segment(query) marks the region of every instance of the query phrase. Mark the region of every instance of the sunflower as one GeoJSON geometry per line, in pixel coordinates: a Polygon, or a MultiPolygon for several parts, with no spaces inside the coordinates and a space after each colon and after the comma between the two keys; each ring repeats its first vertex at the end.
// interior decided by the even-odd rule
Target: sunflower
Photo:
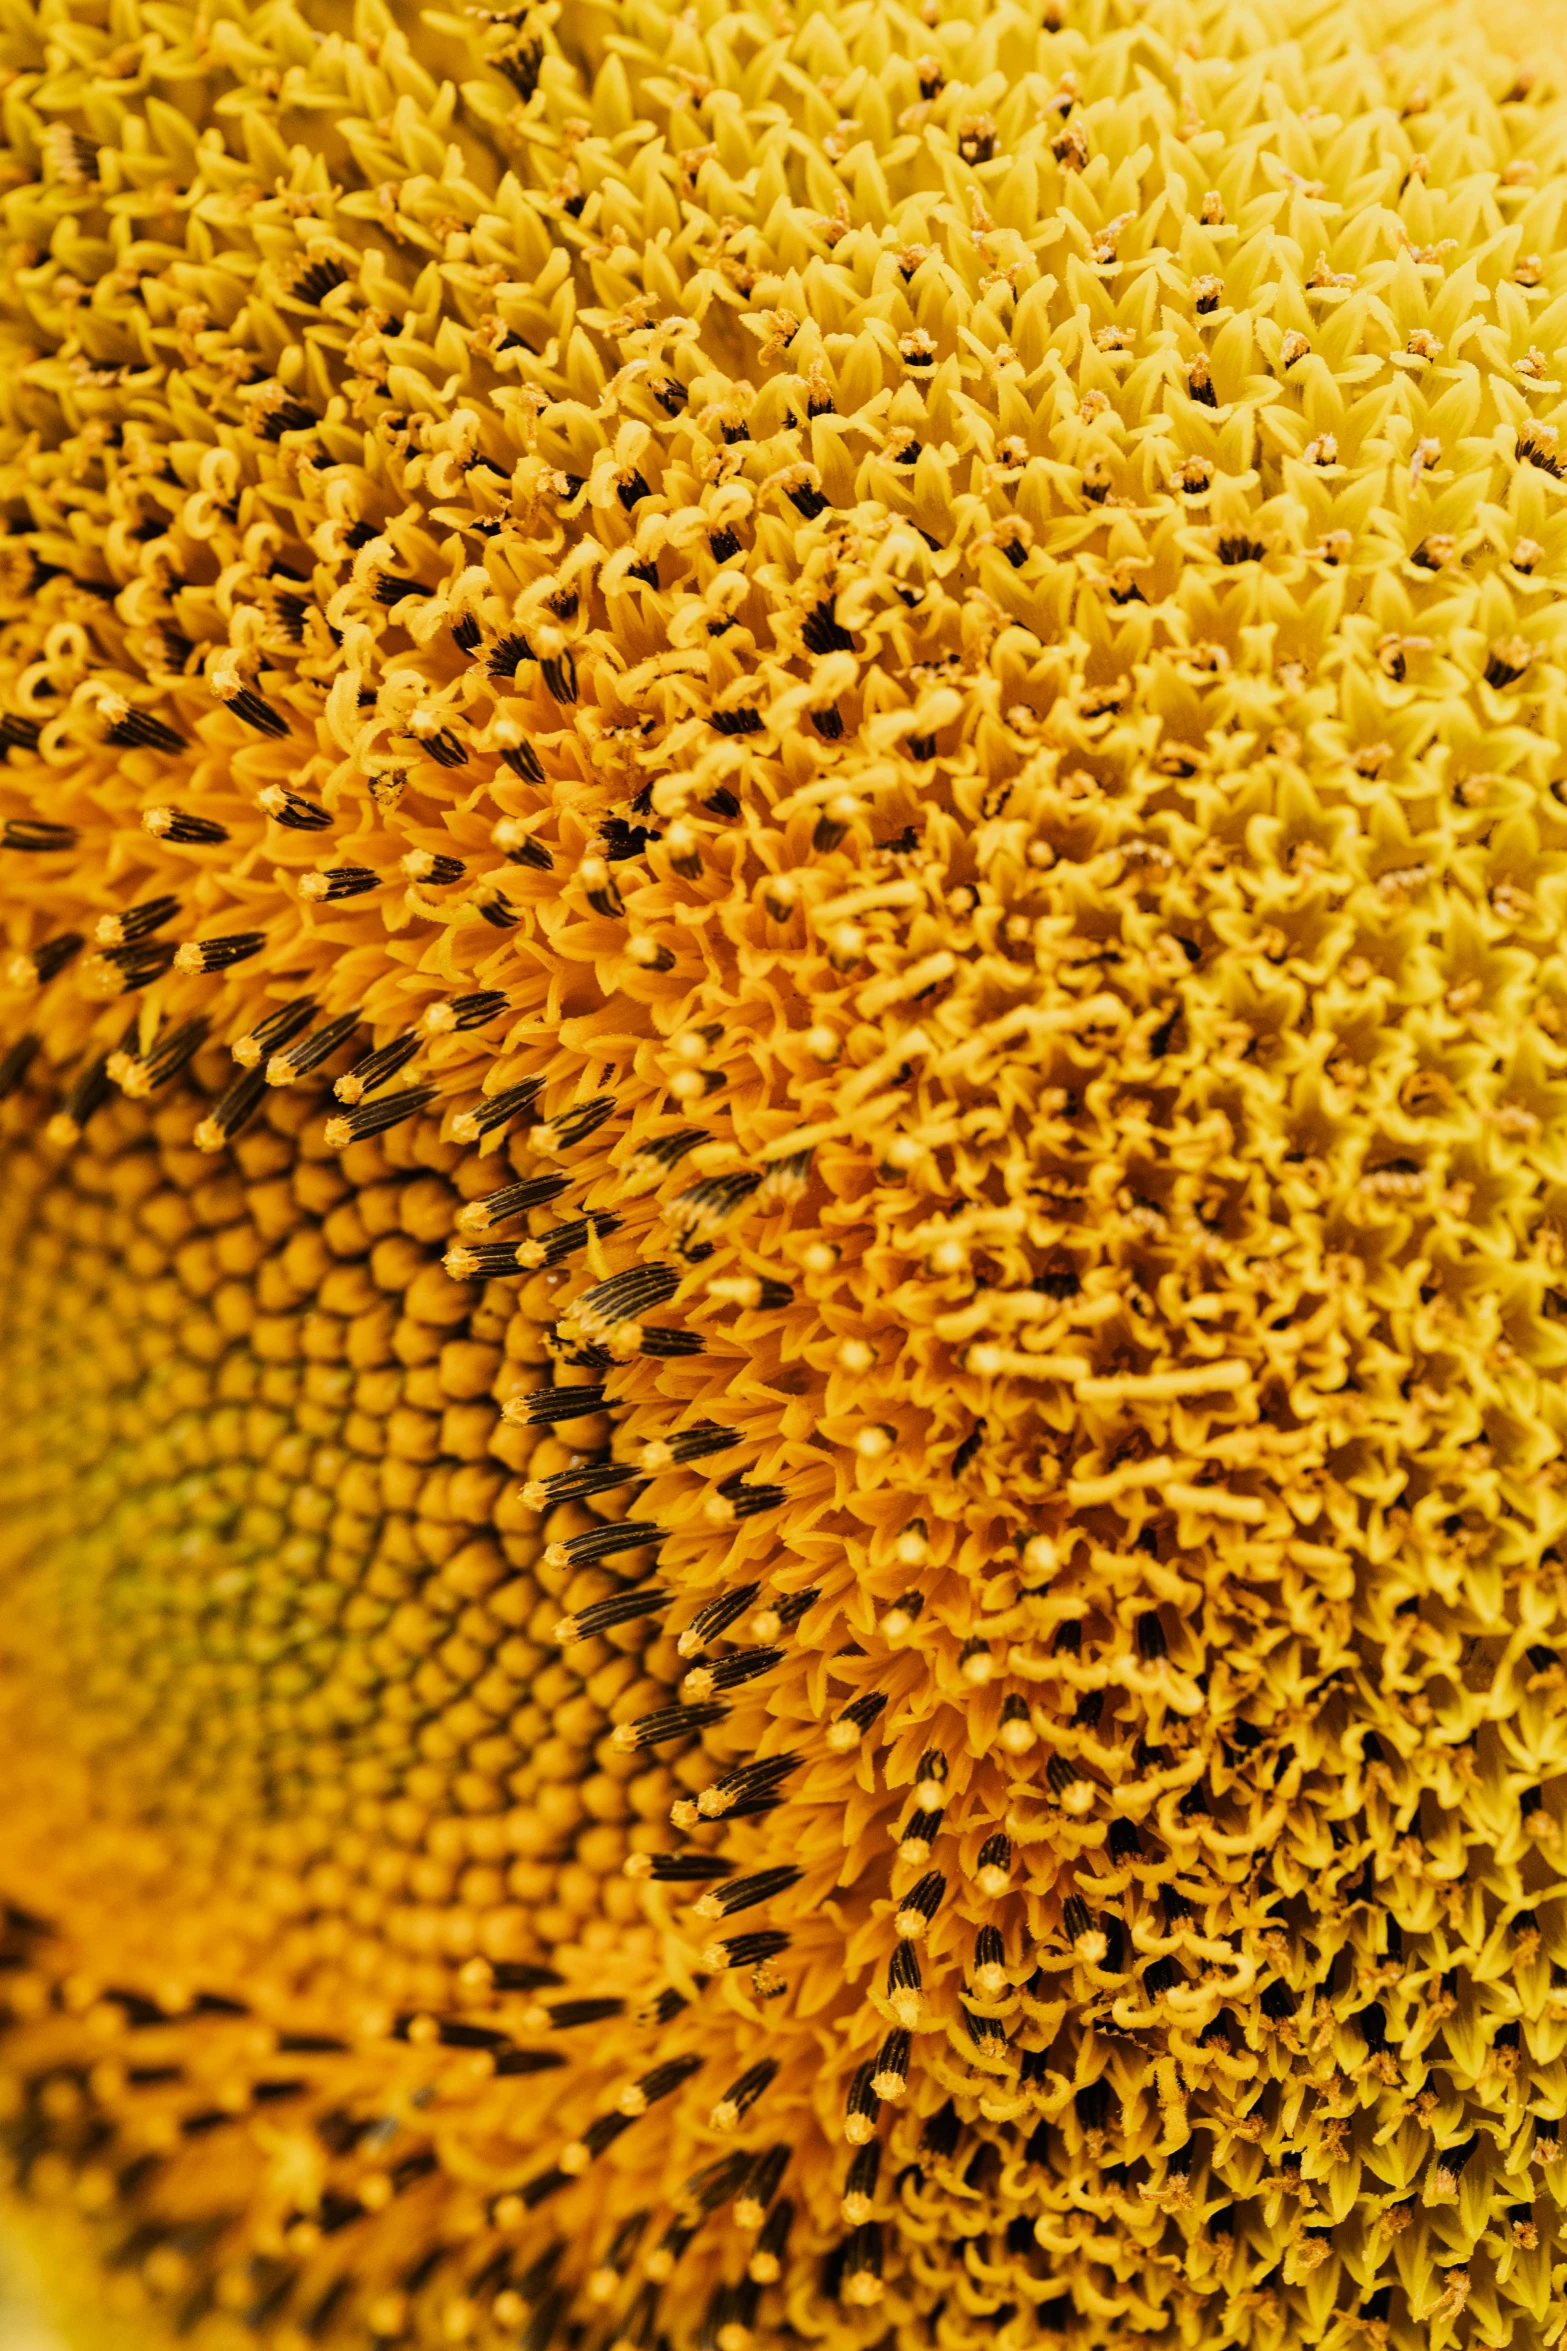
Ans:
{"type": "Polygon", "coordinates": [[[1480,6],[1220,0],[640,0],[390,11],[377,0],[15,0],[0,19],[0,913],[0,1360],[0,2105],[13,2221],[84,2345],[737,2351],[804,2340],[920,2351],[1157,2345],[1549,2346],[1561,2335],[1567,2027],[1567,1471],[1567,641],[1555,593],[1567,578],[1567,83],[1480,6]]]}

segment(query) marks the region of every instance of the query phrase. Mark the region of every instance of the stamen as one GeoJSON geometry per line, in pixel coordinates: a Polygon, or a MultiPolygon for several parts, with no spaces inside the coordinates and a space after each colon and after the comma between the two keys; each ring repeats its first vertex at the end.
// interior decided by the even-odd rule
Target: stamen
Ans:
{"type": "Polygon", "coordinates": [[[872,2060],[861,2064],[851,2077],[847,2089],[844,2134],[850,2144],[857,2147],[867,2145],[875,2136],[880,2102],[873,2084],[877,2065],[872,2060]]]}
{"type": "Polygon", "coordinates": [[[311,1023],[319,1008],[315,1000],[306,998],[286,1004],[262,1021],[253,1031],[237,1040],[231,1048],[232,1057],[244,1069],[254,1069],[270,1054],[288,1043],[311,1023]]]}
{"type": "Polygon", "coordinates": [[[671,2276],[682,2254],[696,2233],[698,2223],[675,2222],[670,2225],[659,2245],[645,2258],[644,2267],[649,2280],[664,2282],[671,2276]]]}
{"type": "Polygon", "coordinates": [[[705,1701],[717,1692],[730,1690],[770,1670],[783,1659],[785,1652],[776,1648],[736,1652],[718,1661],[705,1661],[693,1666],[682,1679],[681,1695],[688,1703],[705,1701]]]}
{"type": "Polygon", "coordinates": [[[334,1082],[333,1090],[337,1099],[347,1105],[356,1105],[399,1073],[416,1055],[422,1041],[417,1032],[408,1031],[367,1055],[334,1082]]]}
{"type": "Polygon", "coordinates": [[[709,2119],[712,2129],[726,2132],[736,2130],[745,2114],[777,2076],[779,2065],[777,2058],[767,2057],[754,2064],[736,2079],[713,2108],[709,2119]]]}
{"type": "Polygon", "coordinates": [[[641,1483],[641,1473],[631,1465],[613,1462],[591,1463],[556,1474],[547,1479],[530,1481],[521,1489],[524,1508],[543,1511],[565,1502],[574,1501],[609,1491],[628,1483],[641,1483]]]}
{"type": "Polygon", "coordinates": [[[582,859],[578,868],[578,877],[584,888],[589,904],[595,912],[608,917],[617,917],[624,914],[624,903],[609,866],[603,858],[590,855],[582,859]]]}
{"type": "Polygon", "coordinates": [[[568,2030],[595,2023],[601,2023],[624,2013],[625,2002],[618,1998],[586,1997],[530,2007],[522,2020],[528,2030],[568,2030]]]}
{"type": "Polygon", "coordinates": [[[553,1629],[553,1638],[563,1646],[594,1638],[597,1634],[644,1615],[657,1613],[669,1604],[674,1595],[662,1588],[648,1587],[641,1590],[612,1595],[560,1620],[553,1629]]]}
{"type": "MultiPolygon", "coordinates": [[[[524,637],[517,634],[507,634],[492,647],[489,657],[489,674],[492,679],[512,679],[522,661],[532,662],[536,657],[524,637]]],[[[533,782],[545,782],[544,772],[530,746],[517,745],[522,764],[521,769],[533,782]]]]}
{"type": "Polygon", "coordinates": [[[794,2216],[792,2199],[782,2198],[769,2213],[748,2264],[748,2275],[756,2284],[764,2286],[776,2283],[782,2273],[794,2216]]]}
{"type": "Polygon", "coordinates": [[[788,1947],[791,1937],[778,1930],[758,1930],[747,1934],[714,1942],[706,1947],[702,1955],[704,1965],[717,1970],[730,1970],[742,1967],[759,1968],[788,1947]]]}
{"type": "Polygon", "coordinates": [[[99,918],[94,931],[95,943],[104,948],[121,948],[138,942],[162,927],[180,911],[180,899],[171,895],[162,895],[131,908],[120,915],[107,915],[99,918]]]}
{"type": "MultiPolygon", "coordinates": [[[[58,1148],[70,1149],[77,1143],[91,1118],[110,1098],[112,1083],[108,1073],[111,1054],[106,1052],[87,1060],[67,1095],[61,1109],[47,1124],[44,1138],[58,1148]]],[[[134,1020],[121,1037],[118,1052],[128,1053],[136,1037],[138,1025],[134,1020]]]]}
{"type": "Polygon", "coordinates": [[[711,1139],[708,1130],[683,1128],[663,1137],[642,1142],[623,1164],[620,1172],[623,1187],[644,1191],[660,1182],[680,1160],[699,1145],[711,1139]]]}
{"type": "Polygon", "coordinates": [[[451,1122],[451,1132],[454,1140],[465,1143],[474,1142],[508,1124],[511,1120],[532,1108],[543,1088],[543,1079],[533,1079],[483,1100],[471,1109],[460,1113],[451,1122]]]}
{"type": "Polygon", "coordinates": [[[170,1082],[189,1062],[205,1040],[210,1025],[198,1015],[159,1039],[145,1058],[137,1059],[117,1054],[110,1057],[109,1075],[131,1099],[143,1099],[170,1082]]]}
{"type": "Polygon", "coordinates": [[[706,1918],[726,1918],[771,1899],[799,1882],[804,1873],[802,1869],[791,1865],[782,1865],[734,1881],[720,1890],[703,1896],[695,1906],[696,1915],[706,1918]]]}
{"type": "Polygon", "coordinates": [[[284,786],[268,786],[256,795],[256,806],[285,830],[318,831],[330,828],[333,820],[329,812],[284,786]]]}
{"type": "Polygon", "coordinates": [[[231,712],[256,731],[275,738],[282,738],[289,733],[288,720],[255,689],[244,687],[235,673],[214,672],[210,680],[214,691],[231,712]]]}
{"type": "Polygon", "coordinates": [[[754,1582],[722,1595],[702,1606],[679,1637],[677,1645],[679,1655],[684,1659],[693,1656],[711,1640],[718,1638],[750,1605],[760,1587],[754,1582]]]}
{"type": "Polygon", "coordinates": [[[631,935],[626,940],[626,952],[630,960],[642,968],[658,972],[666,972],[674,968],[676,957],[673,951],[661,943],[646,935],[631,935]]]}
{"type": "Polygon", "coordinates": [[[494,1989],[501,1992],[533,1989],[560,1983],[561,1979],[555,1971],[531,1962],[486,1962],[494,1989]]]}
{"type": "Polygon", "coordinates": [[[73,962],[85,943],[82,933],[66,932],[41,943],[29,952],[13,955],[6,968],[6,984],[17,991],[45,985],[73,962]]]}
{"type": "Polygon", "coordinates": [[[867,2221],[856,2229],[850,2241],[843,2274],[842,2301],[852,2307],[869,2307],[879,2302],[883,2296],[882,2266],[883,2256],[881,2230],[875,2222],[867,2221]]]}
{"type": "MultiPolygon", "coordinates": [[[[546,872],[553,870],[553,859],[546,844],[532,836],[514,820],[504,820],[493,829],[491,837],[495,845],[502,850],[509,862],[546,872]]],[[[518,754],[502,752],[509,764],[518,765],[518,754]]]]}
{"type": "Polygon", "coordinates": [[[987,2000],[1001,1999],[1007,1987],[1004,1942],[998,1929],[991,1923],[981,1928],[976,1939],[974,1971],[974,1986],[978,1995],[987,2000]]]}
{"type": "Polygon", "coordinates": [[[762,1644],[774,1644],[783,1632],[793,1629],[821,1597],[820,1589],[813,1587],[801,1592],[781,1597],[756,1612],[747,1628],[753,1639],[762,1644]]]}
{"type": "Polygon", "coordinates": [[[164,721],[147,710],[129,706],[117,698],[106,697],[100,705],[101,713],[109,720],[105,741],[120,747],[146,747],[158,749],[172,754],[188,749],[186,739],[164,721]]]}
{"type": "Polygon", "coordinates": [[[6,820],[0,830],[0,847],[29,854],[60,854],[75,846],[79,837],[77,829],[70,825],[34,819],[15,818],[6,820]]]}
{"type": "Polygon", "coordinates": [[[145,942],[108,947],[96,959],[91,967],[104,993],[120,994],[138,991],[166,973],[174,965],[177,949],[173,942],[149,940],[145,942]]]}
{"type": "Polygon", "coordinates": [[[461,879],[466,870],[465,862],[454,857],[425,850],[414,850],[404,855],[400,862],[400,870],[410,882],[436,887],[447,886],[461,879]]]}
{"type": "Polygon", "coordinates": [[[1006,1754],[1020,1757],[1033,1748],[1037,1740],[1028,1704],[1018,1693],[1012,1693],[1004,1700],[997,1742],[1006,1754]]]}
{"type": "Polygon", "coordinates": [[[457,1230],[464,1232],[481,1232],[534,1208],[550,1204],[570,1188],[574,1179],[562,1173],[552,1173],[510,1185],[482,1200],[468,1203],[457,1213],[457,1230]]]}
{"type": "Polygon", "coordinates": [[[674,2209],[683,2220],[696,2223],[707,2217],[732,2196],[748,2175],[754,2158],[746,2151],[734,2150],[704,2167],[687,2179],[671,2199],[674,2209]]]}
{"type": "Polygon", "coordinates": [[[897,1935],[913,1941],[923,1936],[940,1903],[946,1887],[946,1879],[942,1873],[932,1872],[923,1877],[902,1899],[894,1922],[897,1935]]]}
{"type": "Polygon", "coordinates": [[[850,1703],[828,1729],[826,1743],[831,1751],[840,1753],[852,1750],[879,1718],[888,1703],[885,1693],[871,1692],[850,1703]]]}
{"type": "Polygon", "coordinates": [[[912,2031],[918,2028],[923,2018],[922,1977],[917,1953],[912,1941],[899,1939],[889,1961],[887,1988],[889,2004],[900,2028],[912,2031]]]}
{"type": "Polygon", "coordinates": [[[27,1031],[17,1038],[0,1058],[0,1100],[7,1099],[23,1085],[42,1041],[36,1034],[27,1031]]]}
{"type": "Polygon", "coordinates": [[[727,1526],[781,1507],[788,1498],[785,1488],[773,1484],[747,1485],[739,1473],[725,1480],[704,1505],[704,1515],[710,1524],[727,1526]]]}
{"type": "Polygon", "coordinates": [[[763,1178],[753,1171],[737,1171],[706,1179],[678,1195],[664,1210],[666,1220],[678,1230],[692,1238],[715,1231],[760,1188],[763,1178]]]}
{"type": "Polygon", "coordinates": [[[792,2151],[789,2146],[779,2143],[748,2160],[748,2169],[736,2191],[733,2214],[737,2226],[750,2232],[760,2229],[787,2170],[792,2151]]]}
{"type": "Polygon", "coordinates": [[[249,932],[227,935],[202,942],[187,942],[179,946],[174,957],[174,968],[185,973],[212,973],[231,968],[261,952],[267,943],[265,932],[249,932]]]}
{"type": "Polygon", "coordinates": [[[598,1211],[589,1216],[559,1225],[544,1238],[524,1240],[515,1245],[515,1258],[520,1269],[529,1270],[553,1266],[585,1247],[594,1239],[603,1240],[621,1228],[623,1219],[610,1212],[598,1211]]]}
{"type": "Polygon", "coordinates": [[[695,1462],[731,1448],[741,1442],[740,1432],[704,1421],[670,1439],[654,1440],[642,1448],[639,1466],[650,1476],[672,1466],[689,1466],[695,1462]]]}
{"type": "Polygon", "coordinates": [[[733,1767],[697,1797],[696,1808],[701,1818],[712,1819],[735,1813],[752,1800],[773,1794],[785,1779],[800,1766],[802,1759],[798,1754],[788,1753],[733,1767]]]}
{"type": "Polygon", "coordinates": [[[520,2187],[517,2193],[525,2209],[533,2211],[568,2182],[570,2174],[560,2167],[551,2167],[520,2187]]]}
{"type": "Polygon", "coordinates": [[[589,2301],[601,2305],[613,2299],[634,2257],[649,2217],[646,2211],[637,2211],[629,2215],[618,2227],[609,2247],[588,2277],[586,2291],[589,2301]]]}
{"type": "Polygon", "coordinates": [[[943,1824],[944,1812],[939,1808],[933,1811],[916,1810],[899,1834],[898,1858],[907,1864],[920,1868],[929,1860],[935,1839],[943,1824]]]}
{"type": "Polygon", "coordinates": [[[678,1269],[666,1265],[637,1264],[590,1287],[572,1304],[568,1319],[589,1340],[606,1337],[620,1323],[638,1319],[650,1308],[662,1305],[674,1296],[682,1278],[678,1269]]]}
{"type": "Polygon", "coordinates": [[[746,1310],[777,1311],[792,1305],[795,1295],[793,1286],[783,1281],[751,1274],[710,1278],[706,1286],[707,1295],[718,1302],[735,1304],[746,1310]]]}
{"type": "Polygon", "coordinates": [[[689,1739],[702,1730],[727,1718],[729,1709],[719,1703],[671,1707],[618,1726],[612,1735],[611,1745],[620,1753],[640,1752],[675,1739],[689,1739]]]}
{"type": "Polygon", "coordinates": [[[545,1564],[552,1567],[577,1566],[595,1563],[626,1550],[642,1548],[662,1541],[665,1530],[655,1521],[630,1519],[603,1524],[586,1530],[562,1543],[551,1543],[546,1550],[545,1564]]]}
{"type": "Polygon", "coordinates": [[[551,1425],[593,1416],[604,1408],[605,1393],[602,1387],[557,1388],[538,1388],[510,1400],[505,1409],[505,1418],[521,1425],[551,1425]]]}
{"type": "Polygon", "coordinates": [[[702,2067],[703,2059],[695,2052],[663,2063],[623,2091],[618,2102],[620,2113],[630,2118],[640,2117],[652,2105],[672,2093],[702,2067]]]}
{"type": "Polygon", "coordinates": [[[923,1595],[916,1591],[909,1591],[900,1596],[881,1618],[881,1628],[888,1641],[901,1641],[909,1636],[923,1609],[923,1595]]]}
{"type": "Polygon", "coordinates": [[[192,1138],[196,1148],[206,1152],[217,1152],[244,1128],[260,1106],[266,1092],[266,1080],[262,1069],[256,1068],[246,1071],[229,1086],[207,1117],[197,1125],[192,1138]]]}
{"type": "Polygon", "coordinates": [[[731,1876],[737,1864],[720,1856],[705,1854],[658,1854],[632,1853],[623,1865],[624,1875],[633,1879],[661,1882],[699,1882],[731,1876]]]}
{"type": "Polygon", "coordinates": [[[36,753],[41,740],[42,728],[40,724],[15,713],[0,714],[0,759],[8,759],[13,750],[36,753]]]}
{"type": "Polygon", "coordinates": [[[1009,1841],[1004,1835],[996,1834],[985,1841],[979,1853],[975,1876],[975,1884],[981,1892],[995,1899],[1005,1892],[1010,1882],[1012,1865],[1012,1849],[1009,1841]]]}
{"type": "Polygon", "coordinates": [[[849,2226],[858,2226],[870,2217],[880,2168],[881,2148],[879,2141],[873,2138],[858,2150],[849,2166],[842,2203],[842,2216],[849,2226]]]}
{"type": "Polygon", "coordinates": [[[303,875],[298,885],[299,897],[309,903],[333,903],[363,895],[381,885],[383,877],[373,868],[353,865],[345,865],[303,875]]]}
{"type": "Polygon", "coordinates": [[[485,990],[455,998],[447,1002],[431,1003],[421,1017],[421,1027],[430,1035],[468,1032],[485,1026],[509,1008],[509,999],[503,990],[485,990]]]}
{"type": "Polygon", "coordinates": [[[359,1027],[359,1014],[350,1012],[324,1024],[281,1052],[274,1053],[267,1062],[265,1074],[267,1086],[279,1087],[291,1085],[326,1061],[359,1027]]]}
{"type": "Polygon", "coordinates": [[[533,1129],[530,1141],[534,1150],[547,1154],[574,1148],[590,1138],[614,1113],[616,1106],[613,1096],[599,1096],[533,1129]]]}
{"type": "Polygon", "coordinates": [[[676,1327],[628,1323],[617,1325],[608,1337],[617,1354],[624,1360],[632,1354],[666,1360],[694,1356],[705,1352],[705,1343],[700,1333],[676,1327]]]}
{"type": "Polygon", "coordinates": [[[408,1119],[429,1110],[440,1098],[436,1086],[414,1087],[398,1095],[384,1095],[372,1102],[362,1104],[344,1115],[331,1117],[325,1123],[325,1140],[330,1148],[339,1149],[369,1136],[387,1131],[408,1119]]]}
{"type": "Polygon", "coordinates": [[[672,1987],[666,1987],[636,2011],[636,2022],[650,2028],[665,2025],[690,2004],[685,1997],[672,1987]]]}

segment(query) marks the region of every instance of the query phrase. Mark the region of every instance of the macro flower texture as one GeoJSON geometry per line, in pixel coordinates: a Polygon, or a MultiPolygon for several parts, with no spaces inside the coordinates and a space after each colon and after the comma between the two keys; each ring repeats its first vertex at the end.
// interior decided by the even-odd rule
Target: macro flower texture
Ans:
{"type": "Polygon", "coordinates": [[[3,0],[0,90],[0,2209],[68,2343],[85,2351],[1108,2351],[1546,2351],[1567,2331],[1567,397],[1567,0],[499,0],[3,0]]]}

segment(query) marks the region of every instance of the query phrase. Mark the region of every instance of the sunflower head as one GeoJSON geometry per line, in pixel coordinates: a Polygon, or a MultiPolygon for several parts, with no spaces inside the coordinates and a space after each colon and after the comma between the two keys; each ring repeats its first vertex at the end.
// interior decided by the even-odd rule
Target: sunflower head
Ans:
{"type": "Polygon", "coordinates": [[[1563,1165],[1564,571],[1567,124],[1556,61],[1504,53],[1495,11],[1103,4],[389,10],[51,4],[5,17],[0,294],[0,1238],[6,1427],[0,1447],[0,2112],[17,2213],[89,2341],[733,2351],[808,2338],[869,2347],[1540,2344],[1554,2340],[1567,1919],[1562,1900],[1563,1165]]]}

